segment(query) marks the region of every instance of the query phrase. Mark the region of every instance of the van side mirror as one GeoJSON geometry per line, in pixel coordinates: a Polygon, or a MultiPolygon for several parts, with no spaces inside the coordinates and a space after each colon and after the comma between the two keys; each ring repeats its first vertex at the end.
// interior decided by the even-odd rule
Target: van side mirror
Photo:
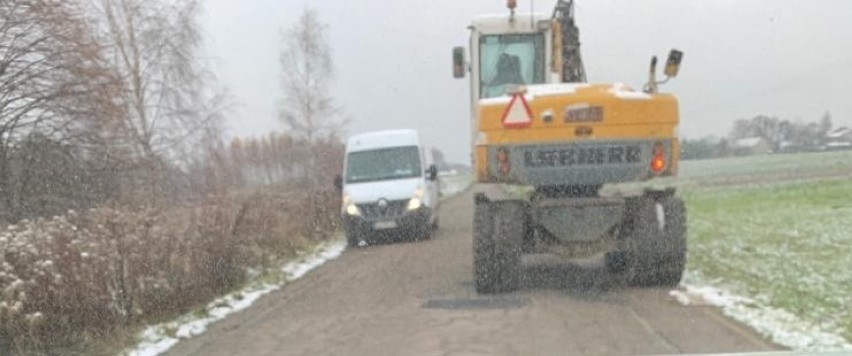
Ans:
{"type": "Polygon", "coordinates": [[[466,67],[465,58],[464,47],[453,47],[453,77],[457,79],[464,78],[465,76],[466,67]]]}
{"type": "Polygon", "coordinates": [[[343,184],[343,180],[341,175],[337,175],[334,177],[334,181],[333,183],[335,187],[338,191],[342,190],[343,184]]]}
{"type": "Polygon", "coordinates": [[[427,170],[427,179],[433,181],[437,179],[438,174],[438,170],[436,166],[437,165],[431,164],[427,170]]]}
{"type": "Polygon", "coordinates": [[[678,75],[679,69],[683,56],[683,52],[676,49],[672,49],[667,59],[665,68],[664,73],[667,77],[673,78],[678,75]]]}

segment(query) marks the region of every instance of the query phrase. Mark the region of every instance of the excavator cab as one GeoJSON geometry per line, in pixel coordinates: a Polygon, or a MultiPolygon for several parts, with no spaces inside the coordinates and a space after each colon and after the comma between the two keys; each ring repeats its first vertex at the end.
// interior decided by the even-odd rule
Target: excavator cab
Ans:
{"type": "Polygon", "coordinates": [[[543,34],[487,34],[480,37],[478,49],[479,62],[477,66],[480,89],[480,98],[488,98],[508,94],[511,88],[528,84],[540,84],[545,82],[545,43],[543,34]]]}

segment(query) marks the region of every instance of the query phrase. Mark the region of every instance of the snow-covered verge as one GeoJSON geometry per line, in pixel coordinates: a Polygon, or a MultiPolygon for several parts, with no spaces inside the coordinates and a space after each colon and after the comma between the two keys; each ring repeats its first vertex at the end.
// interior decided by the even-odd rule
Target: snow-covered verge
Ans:
{"type": "Polygon", "coordinates": [[[683,305],[709,305],[719,307],[725,315],[750,327],[776,344],[800,351],[852,351],[852,345],[836,332],[837,328],[833,325],[817,325],[807,322],[790,312],[770,306],[765,302],[733,294],[724,288],[705,282],[697,273],[687,274],[681,290],[670,290],[670,295],[683,305]]]}
{"type": "Polygon", "coordinates": [[[281,269],[283,276],[281,283],[256,282],[238,291],[230,293],[207,304],[202,312],[198,311],[181,316],[175,320],[155,325],[149,326],[139,335],[140,343],[122,354],[130,356],[149,356],[158,355],[166,351],[183,339],[191,338],[205,332],[209,325],[226,317],[231,314],[245,309],[249,307],[262,296],[278,289],[287,283],[299,278],[328,261],[337,258],[345,249],[345,241],[336,240],[322,244],[312,251],[305,254],[295,261],[287,263],[281,269]]]}
{"type": "Polygon", "coordinates": [[[467,189],[472,183],[472,178],[470,174],[458,174],[454,175],[441,176],[439,180],[441,187],[440,185],[441,198],[446,199],[455,195],[467,189]]]}

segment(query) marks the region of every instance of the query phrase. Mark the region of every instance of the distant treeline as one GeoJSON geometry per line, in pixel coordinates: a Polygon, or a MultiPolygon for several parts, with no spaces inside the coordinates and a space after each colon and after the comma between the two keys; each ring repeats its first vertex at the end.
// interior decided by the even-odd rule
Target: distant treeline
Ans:
{"type": "Polygon", "coordinates": [[[834,130],[831,115],[826,112],[818,122],[795,122],[790,120],[760,115],[750,119],[740,119],[735,121],[726,137],[707,136],[696,139],[685,138],[681,140],[681,158],[686,159],[700,159],[717,158],[738,155],[746,155],[772,153],[787,153],[817,151],[832,149],[834,143],[841,143],[848,142],[849,138],[842,136],[835,137],[831,134],[834,130]]]}

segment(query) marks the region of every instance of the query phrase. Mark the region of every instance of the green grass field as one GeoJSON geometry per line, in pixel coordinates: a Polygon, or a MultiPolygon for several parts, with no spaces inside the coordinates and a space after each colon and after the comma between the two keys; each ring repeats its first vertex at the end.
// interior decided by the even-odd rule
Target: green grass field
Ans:
{"type": "Polygon", "coordinates": [[[838,332],[848,340],[852,339],[852,152],[784,155],[684,162],[677,184],[688,208],[689,252],[688,270],[713,283],[772,307],[787,311],[821,328],[838,332]]]}

